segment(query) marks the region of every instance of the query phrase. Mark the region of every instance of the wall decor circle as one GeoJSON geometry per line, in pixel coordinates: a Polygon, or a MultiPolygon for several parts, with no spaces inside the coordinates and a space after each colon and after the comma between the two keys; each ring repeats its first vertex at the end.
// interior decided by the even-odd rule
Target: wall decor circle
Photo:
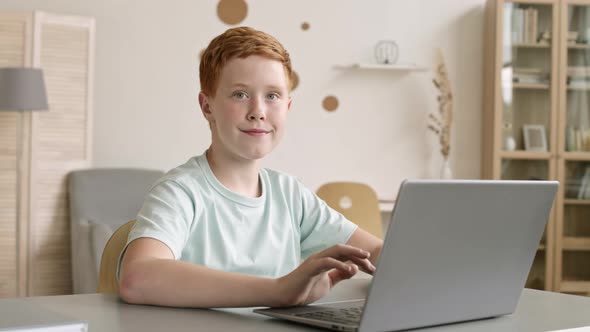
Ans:
{"type": "Polygon", "coordinates": [[[239,23],[243,21],[247,16],[248,6],[245,0],[220,0],[217,7],[217,14],[220,20],[225,23],[230,25],[234,25],[239,23]]]}
{"type": "Polygon", "coordinates": [[[292,71],[291,84],[291,91],[295,90],[298,86],[300,81],[299,82],[299,77],[297,73],[294,71],[292,71]]]}
{"type": "Polygon", "coordinates": [[[392,40],[380,40],[376,45],[374,50],[374,54],[376,62],[380,64],[394,64],[398,61],[399,51],[397,43],[392,40]]]}
{"type": "Polygon", "coordinates": [[[322,105],[325,110],[329,112],[331,112],[335,111],[338,107],[339,103],[337,98],[335,96],[329,95],[323,99],[322,105]]]}

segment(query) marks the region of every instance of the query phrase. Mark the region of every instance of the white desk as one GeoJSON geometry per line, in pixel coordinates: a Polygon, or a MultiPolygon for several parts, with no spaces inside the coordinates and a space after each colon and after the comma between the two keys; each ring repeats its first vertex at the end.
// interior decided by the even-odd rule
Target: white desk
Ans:
{"type": "MultiPolygon", "coordinates": [[[[9,305],[15,301],[23,301],[75,318],[88,320],[90,332],[136,331],[140,332],[159,331],[233,331],[314,331],[315,329],[278,320],[252,313],[252,308],[217,310],[185,309],[135,305],[129,305],[121,302],[115,295],[91,294],[44,297],[36,297],[0,300],[0,304],[9,305]]],[[[489,319],[437,327],[423,330],[441,332],[445,331],[494,332],[512,331],[527,332],[549,331],[590,325],[590,298],[525,289],[515,314],[489,319]]],[[[365,293],[370,279],[352,279],[338,285],[323,301],[352,299],[362,297],[365,293]]]]}

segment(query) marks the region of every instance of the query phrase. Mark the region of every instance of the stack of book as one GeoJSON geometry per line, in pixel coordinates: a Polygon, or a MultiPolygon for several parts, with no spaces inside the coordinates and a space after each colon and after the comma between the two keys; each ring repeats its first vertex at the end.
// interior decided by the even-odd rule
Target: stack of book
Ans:
{"type": "Polygon", "coordinates": [[[568,179],[567,184],[567,196],[571,198],[584,199],[590,199],[590,167],[586,167],[581,176],[573,178],[568,179]]]}
{"type": "Polygon", "coordinates": [[[512,43],[525,43],[530,44],[537,43],[538,31],[538,10],[532,7],[525,8],[515,8],[513,13],[512,20],[512,43]]]}
{"type": "Polygon", "coordinates": [[[542,69],[538,68],[520,68],[514,67],[513,72],[512,81],[516,83],[542,84],[549,83],[550,76],[548,72],[546,72],[542,69]]]}
{"type": "Polygon", "coordinates": [[[590,151],[590,128],[583,129],[571,126],[566,126],[566,151],[590,151]]]}
{"type": "Polygon", "coordinates": [[[590,67],[586,66],[571,66],[567,68],[567,81],[568,87],[575,88],[586,88],[590,87],[590,67]]]}

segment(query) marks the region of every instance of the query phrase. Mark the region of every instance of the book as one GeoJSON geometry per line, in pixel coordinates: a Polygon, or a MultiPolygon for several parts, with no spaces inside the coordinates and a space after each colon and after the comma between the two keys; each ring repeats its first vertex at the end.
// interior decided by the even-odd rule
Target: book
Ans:
{"type": "Polygon", "coordinates": [[[29,299],[14,298],[16,299],[7,299],[0,301],[0,331],[29,332],[88,332],[88,324],[86,321],[65,316],[39,305],[33,304],[29,299]]]}
{"type": "Polygon", "coordinates": [[[587,167],[582,178],[580,187],[578,193],[577,198],[579,199],[583,199],[590,198],[590,167],[587,167]],[[588,195],[588,197],[585,196],[588,195]]]}

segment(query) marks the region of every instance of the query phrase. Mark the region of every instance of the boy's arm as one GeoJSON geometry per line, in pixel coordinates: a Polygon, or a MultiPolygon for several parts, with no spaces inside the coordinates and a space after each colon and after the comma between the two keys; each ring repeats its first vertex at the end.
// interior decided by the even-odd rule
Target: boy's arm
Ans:
{"type": "Polygon", "coordinates": [[[350,246],[338,245],[313,255],[291,273],[278,279],[266,278],[214,270],[201,266],[175,260],[171,250],[160,241],[150,238],[140,238],[131,242],[126,251],[121,266],[119,295],[128,303],[147,304],[167,306],[210,308],[220,307],[268,306],[275,307],[310,303],[322,296],[339,281],[353,276],[359,267],[366,271],[375,269],[367,258],[368,252],[350,246]]]}
{"type": "MultiPolygon", "coordinates": [[[[370,261],[375,265],[377,261],[383,246],[383,241],[377,237],[359,227],[354,231],[354,232],[349,239],[346,244],[347,245],[363,249],[370,252],[370,261]]],[[[373,274],[369,271],[363,271],[365,272],[373,274]]]]}
{"type": "Polygon", "coordinates": [[[227,273],[210,269],[197,265],[175,260],[171,250],[160,241],[150,238],[140,238],[131,242],[128,246],[122,261],[119,285],[119,294],[126,302],[138,304],[150,304],[166,306],[191,307],[211,307],[244,306],[254,305],[261,302],[270,303],[274,300],[271,297],[273,284],[272,280],[268,279],[238,274],[227,273]]]}

